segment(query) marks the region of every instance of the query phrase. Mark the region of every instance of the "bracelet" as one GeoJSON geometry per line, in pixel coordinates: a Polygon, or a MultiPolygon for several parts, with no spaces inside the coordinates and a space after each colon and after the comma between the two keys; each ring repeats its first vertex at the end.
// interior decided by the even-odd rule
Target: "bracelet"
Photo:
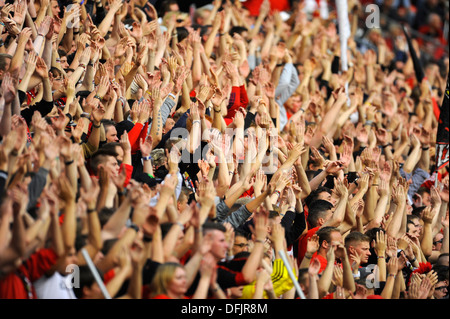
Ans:
{"type": "Polygon", "coordinates": [[[127,227],[133,229],[137,232],[139,232],[139,228],[136,224],[132,223],[127,227]]]}
{"type": "Polygon", "coordinates": [[[382,256],[378,256],[377,259],[384,259],[386,257],[382,256]]]}
{"type": "Polygon", "coordinates": [[[180,227],[182,231],[186,228],[185,227],[182,223],[178,222],[174,223],[180,227]]]}
{"type": "Polygon", "coordinates": [[[191,123],[193,124],[197,123],[201,124],[201,121],[199,120],[195,120],[191,123]]]}
{"type": "Polygon", "coordinates": [[[415,262],[417,259],[415,256],[414,259],[410,260],[410,262],[411,264],[415,262]]]}
{"type": "Polygon", "coordinates": [[[90,114],[86,112],[84,112],[79,116],[82,117],[90,119],[88,118],[90,118],[90,114]]]}
{"type": "Polygon", "coordinates": [[[372,127],[373,121],[367,120],[364,125],[364,126],[367,125],[371,125],[372,127]]]}
{"type": "Polygon", "coordinates": [[[260,239],[256,239],[255,242],[256,243],[260,243],[264,244],[265,242],[265,241],[260,239]]]}
{"type": "Polygon", "coordinates": [[[150,154],[149,156],[143,157],[141,158],[145,161],[147,161],[152,159],[152,157],[150,154]]]}
{"type": "Polygon", "coordinates": [[[102,97],[96,94],[94,97],[95,98],[99,100],[100,102],[103,98],[102,97]]]}
{"type": "Polygon", "coordinates": [[[217,110],[214,108],[213,107],[214,112],[219,113],[221,112],[221,110],[217,110]]]}
{"type": "Polygon", "coordinates": [[[101,124],[97,125],[96,126],[93,122],[92,125],[94,128],[100,128],[101,126],[101,124]]]}
{"type": "Polygon", "coordinates": [[[395,278],[396,278],[396,275],[394,274],[390,274],[387,276],[391,276],[395,278]]]}
{"type": "Polygon", "coordinates": [[[172,97],[175,101],[176,97],[173,93],[169,93],[168,96],[172,97]]]}
{"type": "Polygon", "coordinates": [[[309,256],[305,254],[304,257],[304,258],[309,259],[313,258],[312,257],[312,256],[313,255],[309,256]]]}
{"type": "Polygon", "coordinates": [[[295,212],[295,207],[292,206],[288,208],[287,211],[291,211],[295,212]]]}
{"type": "Polygon", "coordinates": [[[37,36],[40,36],[44,37],[44,35],[43,34],[39,34],[39,32],[37,36]]]}
{"type": "Polygon", "coordinates": [[[379,186],[379,184],[373,184],[370,186],[379,186]]]}
{"type": "Polygon", "coordinates": [[[74,163],[74,160],[70,160],[72,161],[67,161],[66,160],[65,165],[70,165],[74,163]]]}
{"type": "Polygon", "coordinates": [[[87,209],[87,213],[90,214],[96,211],[96,209],[87,209]]]}
{"type": "Polygon", "coordinates": [[[80,67],[84,69],[86,69],[86,65],[84,64],[79,64],[78,67],[80,67]]]}
{"type": "Polygon", "coordinates": [[[426,151],[424,150],[429,150],[430,147],[429,146],[427,147],[422,147],[422,151],[423,150],[426,151]]]}
{"type": "Polygon", "coordinates": [[[281,196],[281,192],[277,190],[276,189],[273,193],[273,194],[277,194],[279,198],[281,196]]]}
{"type": "Polygon", "coordinates": [[[389,144],[383,145],[380,147],[383,148],[383,149],[387,147],[388,146],[392,146],[392,143],[387,143],[389,144]]]}

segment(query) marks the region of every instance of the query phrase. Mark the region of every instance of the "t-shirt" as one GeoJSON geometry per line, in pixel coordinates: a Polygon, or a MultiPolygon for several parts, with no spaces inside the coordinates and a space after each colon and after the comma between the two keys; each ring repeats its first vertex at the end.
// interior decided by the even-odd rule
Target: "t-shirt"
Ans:
{"type": "Polygon", "coordinates": [[[312,237],[320,228],[320,226],[307,230],[309,231],[305,234],[301,235],[298,241],[299,242],[298,247],[298,253],[297,260],[299,267],[301,263],[304,256],[306,252],[307,242],[308,244],[308,239],[312,237]]]}
{"type": "Polygon", "coordinates": [[[34,284],[36,290],[36,294],[38,299],[77,299],[72,288],[68,285],[71,284],[76,285],[76,282],[71,281],[70,275],[62,276],[59,272],[55,272],[52,276],[48,277],[44,276],[37,280],[34,284]]]}
{"type": "Polygon", "coordinates": [[[325,269],[327,265],[327,259],[324,257],[320,255],[316,253],[314,253],[311,259],[311,263],[314,259],[318,259],[320,263],[319,275],[320,274],[325,270],[325,269]]]}
{"type": "Polygon", "coordinates": [[[58,257],[53,249],[40,249],[33,254],[26,260],[18,268],[1,279],[0,280],[0,299],[37,299],[34,283],[46,273],[50,270],[53,265],[56,264],[58,257]]]}

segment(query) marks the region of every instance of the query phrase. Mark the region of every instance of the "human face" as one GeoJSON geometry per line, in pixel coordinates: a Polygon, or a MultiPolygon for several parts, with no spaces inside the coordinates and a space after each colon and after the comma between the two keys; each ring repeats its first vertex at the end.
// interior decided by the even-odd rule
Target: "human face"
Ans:
{"type": "Polygon", "coordinates": [[[350,246],[349,249],[350,252],[355,252],[361,259],[361,263],[367,263],[368,261],[369,256],[371,255],[370,250],[370,243],[368,242],[361,242],[354,246],[350,246]]]}
{"type": "Polygon", "coordinates": [[[118,154],[117,157],[116,156],[118,162],[123,162],[124,154],[123,148],[121,146],[117,146],[116,149],[116,153],[118,154]]]}
{"type": "Polygon", "coordinates": [[[228,242],[227,242],[225,237],[225,233],[219,230],[212,230],[208,235],[212,236],[212,239],[211,252],[218,262],[219,261],[226,257],[227,251],[229,247],[228,242]]]}
{"type": "Polygon", "coordinates": [[[166,121],[164,128],[164,132],[162,133],[166,133],[171,130],[175,123],[175,122],[172,118],[168,118],[166,121]]]}
{"type": "Polygon", "coordinates": [[[437,233],[434,238],[433,243],[433,250],[438,251],[440,251],[443,243],[443,234],[441,233],[437,233]]]}
{"type": "Polygon", "coordinates": [[[186,271],[181,267],[177,267],[177,268],[171,281],[166,288],[169,296],[175,297],[176,298],[180,298],[186,293],[187,289],[186,271]]]}
{"type": "Polygon", "coordinates": [[[56,0],[52,0],[51,3],[51,9],[54,17],[55,16],[59,16],[60,10],[60,8],[58,2],[56,0]]]}
{"type": "Polygon", "coordinates": [[[62,75],[58,75],[60,76],[54,77],[52,79],[52,90],[56,91],[57,90],[61,88],[62,88],[64,79],[62,75]]]}
{"type": "Polygon", "coordinates": [[[244,237],[240,236],[236,236],[234,242],[232,250],[234,256],[235,255],[243,251],[247,252],[249,248],[248,245],[248,240],[244,237]]]}
{"type": "Polygon", "coordinates": [[[112,177],[117,177],[119,174],[120,167],[116,158],[112,156],[108,156],[106,163],[102,164],[105,169],[111,178],[112,177]]]}
{"type": "Polygon", "coordinates": [[[65,69],[69,68],[69,65],[67,61],[67,57],[65,56],[64,56],[60,58],[60,63],[62,68],[65,69]]]}
{"type": "Polygon", "coordinates": [[[118,142],[119,140],[117,135],[117,131],[116,128],[112,125],[110,125],[107,130],[106,135],[106,141],[107,143],[114,142],[118,142]]]}
{"type": "MultiPolygon", "coordinates": [[[[9,70],[11,62],[11,59],[10,58],[6,58],[4,59],[5,63],[5,70],[9,70]]],[[[3,77],[3,74],[6,72],[2,70],[0,70],[0,79],[4,78],[3,77]]]]}
{"type": "Polygon", "coordinates": [[[412,223],[409,223],[408,226],[408,234],[409,234],[414,237],[419,237],[421,233],[422,226],[420,223],[419,219],[415,218],[417,219],[412,219],[412,223]]]}
{"type": "Polygon", "coordinates": [[[433,294],[434,298],[439,299],[440,299],[446,296],[448,292],[448,282],[444,280],[445,281],[439,281],[436,285],[434,289],[435,289],[433,294]]]}

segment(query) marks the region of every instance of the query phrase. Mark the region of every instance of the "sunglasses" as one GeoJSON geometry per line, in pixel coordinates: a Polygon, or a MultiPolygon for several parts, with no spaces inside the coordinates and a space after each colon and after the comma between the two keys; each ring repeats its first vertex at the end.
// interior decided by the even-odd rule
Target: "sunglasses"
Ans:
{"type": "Polygon", "coordinates": [[[243,243],[239,244],[235,244],[233,245],[237,246],[241,248],[247,247],[250,245],[243,243]]]}
{"type": "Polygon", "coordinates": [[[440,287],[435,287],[435,290],[441,290],[448,289],[448,287],[446,286],[442,286],[440,287]]]}

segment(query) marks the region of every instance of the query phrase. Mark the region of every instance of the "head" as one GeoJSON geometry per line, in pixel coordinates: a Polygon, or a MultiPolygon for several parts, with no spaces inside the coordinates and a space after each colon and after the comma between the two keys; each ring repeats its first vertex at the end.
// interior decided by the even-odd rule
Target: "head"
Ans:
{"type": "Polygon", "coordinates": [[[237,231],[235,231],[235,235],[234,242],[232,249],[233,256],[243,251],[248,252],[249,248],[248,238],[247,237],[244,233],[237,231]]]}
{"type": "Polygon", "coordinates": [[[69,68],[69,65],[67,57],[67,53],[66,51],[62,49],[58,49],[58,56],[59,54],[61,68],[65,70],[69,68]]]}
{"type": "Polygon", "coordinates": [[[340,232],[337,228],[329,226],[327,226],[319,229],[316,233],[319,238],[319,253],[322,254],[326,254],[333,244],[342,243],[342,236],[340,232]]]}
{"type": "Polygon", "coordinates": [[[108,150],[112,153],[116,152],[116,158],[119,165],[123,162],[124,152],[122,147],[119,142],[108,142],[101,147],[101,150],[108,150]]]}
{"type": "Polygon", "coordinates": [[[305,296],[308,295],[309,291],[310,284],[308,272],[308,268],[298,269],[298,282],[302,291],[305,296]]]}
{"type": "Polygon", "coordinates": [[[118,134],[117,130],[115,126],[116,123],[114,121],[105,119],[101,121],[103,122],[102,123],[105,131],[105,136],[107,144],[108,143],[113,142],[117,142],[119,141],[118,134]]]}
{"type": "Polygon", "coordinates": [[[177,211],[181,213],[188,205],[189,197],[192,192],[189,188],[182,186],[181,192],[177,200],[177,211]]]}
{"type": "Polygon", "coordinates": [[[436,262],[436,265],[440,265],[449,266],[449,253],[443,253],[441,254],[440,254],[436,262]]]}
{"type": "Polygon", "coordinates": [[[312,191],[311,192],[305,199],[305,203],[308,208],[314,201],[319,200],[325,200],[331,202],[332,195],[332,191],[331,189],[327,187],[319,186],[319,187],[312,191]]]}
{"type": "Polygon", "coordinates": [[[444,238],[444,235],[440,232],[439,232],[434,236],[433,241],[433,251],[439,251],[441,250],[444,238]]]}
{"type": "Polygon", "coordinates": [[[329,201],[323,200],[317,200],[312,202],[308,210],[308,214],[307,221],[312,228],[319,226],[321,226],[332,217],[333,211],[333,205],[329,201]]]}
{"type": "Polygon", "coordinates": [[[431,204],[431,196],[430,189],[426,187],[421,187],[417,190],[416,194],[420,195],[422,199],[422,205],[426,206],[430,206],[431,204]]]}
{"type": "Polygon", "coordinates": [[[3,77],[3,74],[9,70],[12,58],[13,57],[9,54],[4,53],[0,53],[0,81],[3,77]]]}
{"type": "Polygon", "coordinates": [[[417,237],[417,238],[420,236],[422,228],[422,226],[420,217],[419,217],[415,215],[407,215],[407,232],[410,236],[417,237]]]}
{"type": "Polygon", "coordinates": [[[100,149],[93,154],[91,158],[90,165],[91,169],[95,176],[99,176],[100,169],[102,168],[108,173],[110,177],[117,177],[119,174],[120,167],[118,163],[117,156],[118,155],[115,151],[104,149],[100,149]]]}
{"type": "Polygon", "coordinates": [[[164,125],[162,133],[164,134],[168,132],[172,129],[175,124],[175,123],[174,119],[173,119],[169,117],[170,118],[167,118],[165,125],[164,125]]]}
{"type": "Polygon", "coordinates": [[[166,263],[159,265],[155,272],[154,276],[150,285],[151,296],[157,296],[155,295],[165,294],[174,299],[183,297],[187,290],[186,272],[184,268],[181,264],[170,262],[166,262],[166,263]]]}
{"type": "MultiPolygon", "coordinates": [[[[79,266],[79,286],[74,285],[73,289],[75,296],[79,299],[96,299],[101,298],[102,294],[100,287],[97,283],[93,274],[90,269],[88,265],[79,266]]],[[[103,278],[103,275],[100,270],[96,269],[99,273],[101,278],[103,278]]]]}
{"type": "Polygon", "coordinates": [[[437,279],[438,281],[435,286],[433,295],[435,299],[441,299],[447,296],[448,295],[449,277],[449,267],[447,266],[434,266],[433,269],[436,273],[438,278],[437,279]]]}
{"type": "Polygon", "coordinates": [[[52,87],[52,91],[55,91],[59,89],[63,88],[64,82],[64,76],[62,72],[58,69],[54,67],[51,67],[50,70],[52,87]]]}
{"type": "Polygon", "coordinates": [[[348,254],[359,256],[361,259],[361,263],[367,263],[370,255],[371,255],[370,250],[370,237],[362,233],[355,231],[351,231],[345,238],[345,246],[348,254]]]}
{"type": "Polygon", "coordinates": [[[61,12],[59,4],[57,0],[51,0],[51,7],[52,15],[55,16],[59,16],[60,11],[61,12]]]}
{"type": "Polygon", "coordinates": [[[214,222],[206,222],[203,226],[203,234],[205,238],[208,237],[212,240],[211,250],[210,251],[216,260],[216,261],[220,261],[222,259],[226,257],[227,251],[229,247],[228,243],[225,237],[226,228],[221,224],[214,222]]]}

